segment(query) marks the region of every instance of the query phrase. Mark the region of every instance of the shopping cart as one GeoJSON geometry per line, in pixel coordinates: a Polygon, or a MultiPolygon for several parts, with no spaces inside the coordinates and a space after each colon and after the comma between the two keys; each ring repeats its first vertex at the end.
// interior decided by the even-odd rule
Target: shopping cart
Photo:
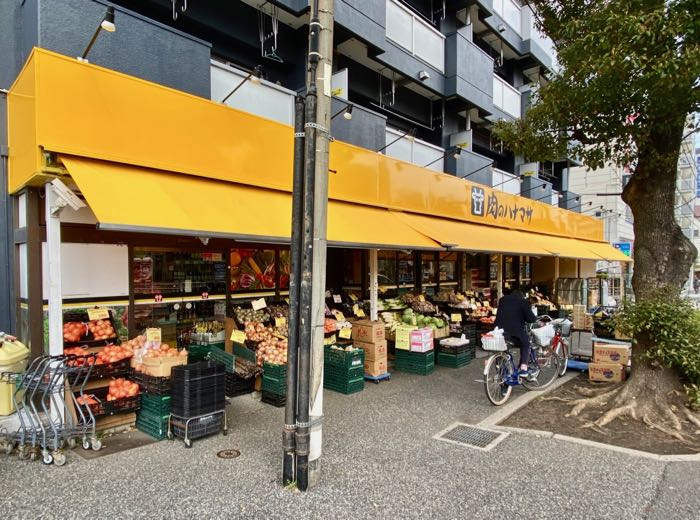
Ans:
{"type": "Polygon", "coordinates": [[[0,374],[1,381],[16,384],[13,400],[19,423],[17,430],[12,432],[5,430],[0,431],[0,439],[4,444],[5,453],[10,454],[16,449],[20,460],[35,460],[40,453],[43,464],[63,465],[67,461],[63,449],[74,447],[78,438],[82,439],[83,449],[100,450],[101,443],[96,434],[94,414],[86,399],[85,387],[96,361],[95,353],[82,356],[42,356],[34,359],[23,374],[7,373],[0,374]]]}

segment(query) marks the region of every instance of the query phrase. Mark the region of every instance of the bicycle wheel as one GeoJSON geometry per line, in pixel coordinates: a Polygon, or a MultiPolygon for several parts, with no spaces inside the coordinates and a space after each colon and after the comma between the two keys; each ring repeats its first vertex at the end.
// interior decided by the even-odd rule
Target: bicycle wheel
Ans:
{"type": "Polygon", "coordinates": [[[510,362],[507,355],[500,353],[490,357],[484,369],[484,385],[487,397],[492,404],[496,406],[500,406],[506,402],[512,393],[512,387],[505,382],[512,370],[510,362]]]}
{"type": "Polygon", "coordinates": [[[558,375],[560,376],[564,376],[567,370],[569,355],[569,351],[568,346],[563,338],[560,338],[557,342],[554,348],[555,353],[559,359],[560,367],[558,375]]]}
{"type": "Polygon", "coordinates": [[[554,352],[551,347],[534,348],[531,352],[531,357],[529,366],[529,370],[534,376],[531,381],[526,378],[522,378],[521,382],[526,389],[531,390],[541,390],[551,385],[558,376],[560,371],[560,359],[554,352]]]}

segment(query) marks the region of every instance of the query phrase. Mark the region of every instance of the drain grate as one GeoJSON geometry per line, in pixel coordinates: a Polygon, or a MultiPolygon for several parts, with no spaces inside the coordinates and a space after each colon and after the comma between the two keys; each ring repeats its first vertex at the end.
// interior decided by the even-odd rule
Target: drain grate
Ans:
{"type": "Polygon", "coordinates": [[[229,449],[225,450],[222,450],[217,453],[217,457],[224,459],[233,459],[238,457],[242,454],[239,450],[235,449],[229,449]]]}
{"type": "Polygon", "coordinates": [[[490,450],[502,441],[509,434],[506,432],[497,431],[460,423],[456,423],[438,434],[434,438],[444,441],[486,451],[490,450]]]}

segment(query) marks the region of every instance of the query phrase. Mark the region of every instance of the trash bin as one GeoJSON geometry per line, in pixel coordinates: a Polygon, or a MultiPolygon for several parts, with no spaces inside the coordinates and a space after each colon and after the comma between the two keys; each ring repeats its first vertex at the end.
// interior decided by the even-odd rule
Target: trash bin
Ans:
{"type": "Polygon", "coordinates": [[[2,382],[2,373],[20,373],[25,371],[29,354],[29,349],[14,337],[0,333],[0,416],[4,416],[12,414],[15,410],[12,398],[15,388],[15,384],[8,382],[2,382]]]}

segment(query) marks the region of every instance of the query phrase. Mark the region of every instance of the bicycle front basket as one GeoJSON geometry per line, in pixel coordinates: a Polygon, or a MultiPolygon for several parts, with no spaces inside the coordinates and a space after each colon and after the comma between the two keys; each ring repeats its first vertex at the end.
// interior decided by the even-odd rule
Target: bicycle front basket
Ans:
{"type": "Polygon", "coordinates": [[[551,342],[555,334],[554,327],[550,324],[548,324],[543,327],[537,328],[531,330],[531,334],[534,344],[541,347],[548,346],[551,342]]]}
{"type": "Polygon", "coordinates": [[[482,346],[483,350],[490,351],[507,351],[507,346],[503,335],[482,335],[481,339],[482,341],[482,346]]]}

